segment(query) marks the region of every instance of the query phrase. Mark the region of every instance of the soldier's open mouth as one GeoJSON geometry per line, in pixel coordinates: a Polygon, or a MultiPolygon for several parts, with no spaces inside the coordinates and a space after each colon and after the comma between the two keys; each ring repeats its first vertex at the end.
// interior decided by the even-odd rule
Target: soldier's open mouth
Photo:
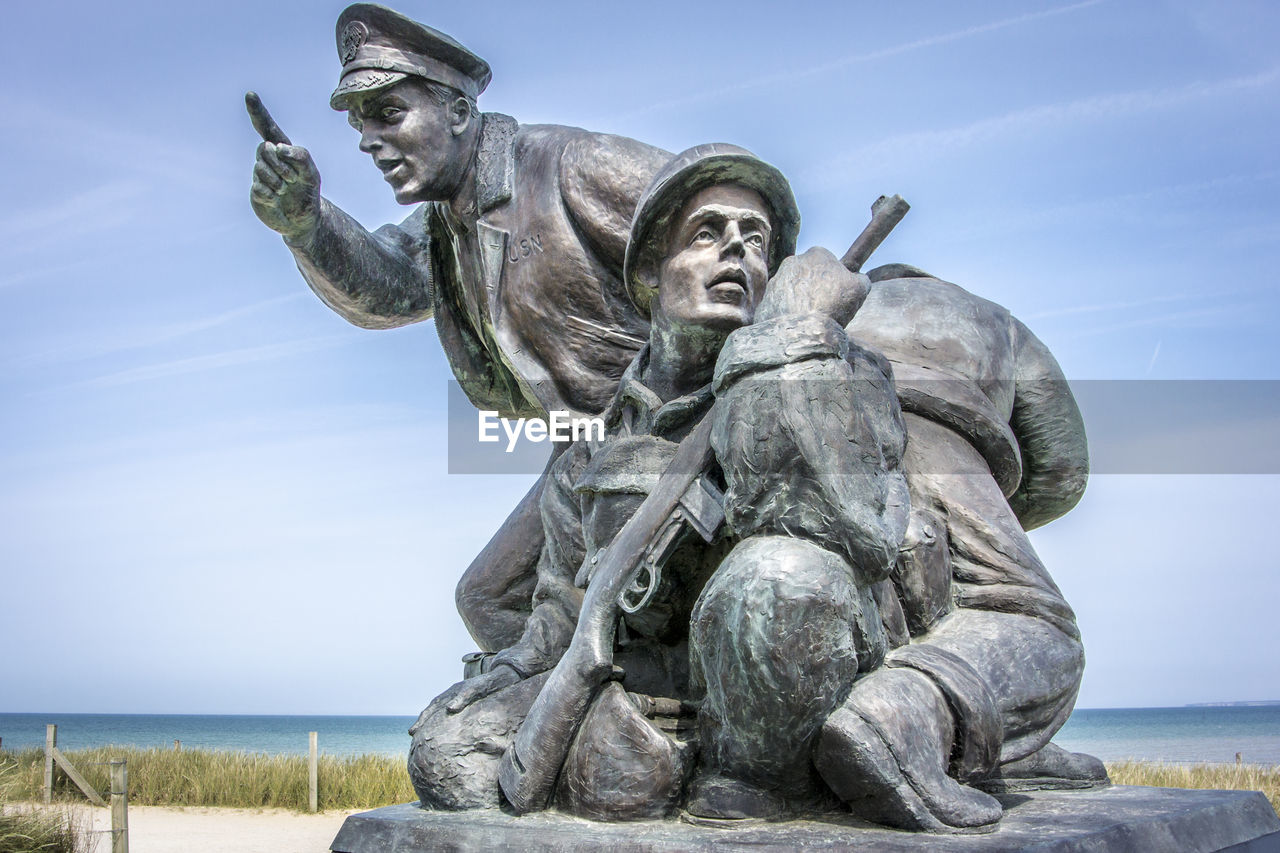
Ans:
{"type": "Polygon", "coordinates": [[[716,275],[708,286],[708,290],[713,299],[717,301],[725,301],[736,302],[745,297],[747,280],[745,272],[739,268],[731,268],[716,275]]]}
{"type": "Polygon", "coordinates": [[[731,268],[716,275],[708,286],[708,289],[714,289],[726,285],[735,285],[740,289],[745,292],[747,281],[746,273],[741,268],[731,268]]]}
{"type": "Polygon", "coordinates": [[[383,172],[384,180],[391,181],[393,177],[401,168],[404,164],[404,161],[400,159],[392,160],[375,160],[375,164],[379,170],[383,172]]]}
{"type": "Polygon", "coordinates": [[[746,292],[745,288],[741,285],[735,282],[723,282],[713,286],[710,290],[711,295],[718,300],[723,301],[735,301],[739,300],[745,296],[746,292]]]}

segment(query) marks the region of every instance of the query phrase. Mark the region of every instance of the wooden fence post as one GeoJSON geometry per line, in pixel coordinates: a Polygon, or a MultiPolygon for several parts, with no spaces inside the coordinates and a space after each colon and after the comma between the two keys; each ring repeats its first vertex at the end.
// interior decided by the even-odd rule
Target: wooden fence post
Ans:
{"type": "Polygon", "coordinates": [[[313,813],[318,811],[318,735],[317,731],[310,731],[309,736],[309,808],[313,813]]]}
{"type": "Polygon", "coordinates": [[[110,801],[112,825],[112,853],[129,853],[127,807],[128,793],[127,762],[123,760],[110,762],[110,801]]]}
{"type": "Polygon", "coordinates": [[[45,765],[43,788],[43,803],[51,804],[54,772],[55,765],[60,766],[69,779],[95,804],[102,806],[107,805],[97,792],[63,754],[56,748],[57,736],[57,725],[47,723],[46,730],[45,765]]]}
{"type": "Polygon", "coordinates": [[[56,724],[46,724],[45,764],[43,786],[43,801],[46,805],[51,803],[53,782],[54,760],[54,749],[56,748],[57,728],[56,724]]]}
{"type": "Polygon", "coordinates": [[[63,754],[54,746],[52,753],[54,760],[67,776],[85,795],[94,804],[105,807],[107,804],[85,778],[63,754]]]}

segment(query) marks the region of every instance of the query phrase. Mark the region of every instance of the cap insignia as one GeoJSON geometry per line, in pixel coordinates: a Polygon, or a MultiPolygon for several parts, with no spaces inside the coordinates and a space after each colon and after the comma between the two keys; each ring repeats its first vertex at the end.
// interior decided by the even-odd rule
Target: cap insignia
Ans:
{"type": "Polygon", "coordinates": [[[365,42],[369,34],[367,26],[362,21],[353,21],[347,25],[342,37],[342,50],[341,61],[345,64],[351,62],[355,57],[360,48],[365,42]]]}

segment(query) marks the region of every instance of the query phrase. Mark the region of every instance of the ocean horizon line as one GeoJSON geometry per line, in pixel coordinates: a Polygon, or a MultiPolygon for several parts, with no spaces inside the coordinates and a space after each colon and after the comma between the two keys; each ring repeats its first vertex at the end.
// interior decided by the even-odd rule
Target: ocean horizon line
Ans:
{"type": "MultiPolygon", "coordinates": [[[[39,711],[35,712],[0,712],[0,746],[10,751],[44,747],[47,724],[57,725],[57,745],[65,751],[106,746],[224,750],[284,754],[304,754],[308,748],[308,732],[318,732],[320,750],[329,755],[352,756],[368,754],[405,755],[409,745],[408,727],[415,717],[408,714],[306,714],[112,713],[39,711]]],[[[1230,763],[1238,759],[1255,764],[1280,765],[1280,702],[1253,701],[1156,707],[1076,708],[1053,741],[1069,751],[1087,752],[1105,760],[1135,759],[1153,761],[1230,763]]]]}
{"type": "MultiPolygon", "coordinates": [[[[258,712],[246,711],[224,712],[186,711],[56,711],[43,709],[35,711],[21,710],[0,710],[0,716],[7,715],[109,716],[220,717],[341,718],[395,718],[416,717],[417,713],[344,713],[322,712],[258,712]]],[[[1195,702],[1178,705],[1134,705],[1078,706],[1073,709],[1073,713],[1079,711],[1149,711],[1197,708],[1235,708],[1280,706],[1280,699],[1264,700],[1232,700],[1195,702]]]]}

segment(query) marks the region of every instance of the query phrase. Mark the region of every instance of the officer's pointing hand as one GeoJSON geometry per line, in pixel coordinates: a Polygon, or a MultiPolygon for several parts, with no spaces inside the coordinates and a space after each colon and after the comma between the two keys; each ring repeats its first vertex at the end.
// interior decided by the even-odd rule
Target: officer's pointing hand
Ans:
{"type": "Polygon", "coordinates": [[[291,241],[300,242],[310,236],[317,226],[320,214],[320,176],[313,160],[305,148],[293,145],[271,116],[255,93],[251,92],[245,95],[246,106],[255,129],[264,140],[257,149],[250,196],[253,209],[262,222],[291,241]]]}

